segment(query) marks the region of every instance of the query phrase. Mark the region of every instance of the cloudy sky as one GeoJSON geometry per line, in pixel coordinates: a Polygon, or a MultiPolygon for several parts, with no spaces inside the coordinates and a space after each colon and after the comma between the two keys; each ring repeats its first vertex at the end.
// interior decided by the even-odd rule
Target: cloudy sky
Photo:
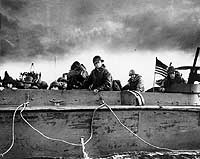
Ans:
{"type": "Polygon", "coordinates": [[[93,69],[92,60],[93,56],[100,55],[104,58],[106,66],[110,71],[115,79],[120,79],[124,85],[128,79],[128,75],[129,69],[134,69],[143,76],[147,88],[152,87],[154,73],[155,61],[155,56],[168,65],[171,61],[174,66],[188,65],[192,65],[195,51],[200,42],[200,0],[101,0],[1,0],[1,27],[0,38],[1,42],[0,49],[0,76],[3,76],[5,69],[13,76],[17,78],[20,72],[29,71],[31,63],[35,62],[35,67],[38,72],[42,72],[43,79],[50,82],[60,76],[63,72],[67,72],[73,61],[78,60],[86,66],[89,72],[93,69]]]}

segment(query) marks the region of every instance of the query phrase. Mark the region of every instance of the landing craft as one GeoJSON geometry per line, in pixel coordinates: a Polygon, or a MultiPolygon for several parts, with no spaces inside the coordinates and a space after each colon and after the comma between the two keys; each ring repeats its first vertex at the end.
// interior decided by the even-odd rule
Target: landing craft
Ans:
{"type": "Polygon", "coordinates": [[[200,81],[200,75],[196,72],[200,67],[195,65],[199,54],[199,48],[197,48],[193,66],[180,67],[176,69],[190,69],[189,79],[187,84],[176,85],[171,88],[171,93],[149,92],[140,93],[132,91],[113,91],[101,92],[95,95],[91,92],[86,90],[34,90],[30,89],[22,90],[16,90],[6,89],[0,92],[0,154],[5,158],[37,158],[46,156],[50,157],[73,158],[97,158],[101,156],[106,156],[110,154],[121,153],[135,151],[170,151],[174,152],[183,151],[198,151],[200,147],[200,84],[194,84],[195,81],[200,81]]]}

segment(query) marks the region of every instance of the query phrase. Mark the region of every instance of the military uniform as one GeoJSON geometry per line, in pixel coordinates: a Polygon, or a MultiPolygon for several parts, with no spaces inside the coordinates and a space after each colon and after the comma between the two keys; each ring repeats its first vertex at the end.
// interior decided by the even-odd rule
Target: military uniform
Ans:
{"type": "Polygon", "coordinates": [[[71,69],[67,75],[68,83],[67,81],[68,85],[67,88],[70,89],[79,89],[83,88],[83,84],[86,79],[88,76],[88,74],[84,65],[79,63],[80,62],[76,61],[72,64],[71,69]]]}
{"type": "Polygon", "coordinates": [[[141,92],[145,91],[144,90],[144,87],[142,79],[142,76],[138,74],[135,74],[135,76],[133,80],[131,77],[128,81],[128,84],[123,87],[122,90],[135,90],[141,92]]]}
{"type": "Polygon", "coordinates": [[[91,90],[98,89],[100,91],[104,90],[107,91],[111,90],[112,88],[112,79],[111,75],[108,71],[108,70],[103,67],[99,67],[101,68],[95,68],[91,73],[88,79],[85,84],[87,88],[88,87],[90,86],[91,90]]]}
{"type": "Polygon", "coordinates": [[[183,79],[179,73],[177,73],[176,72],[175,77],[176,78],[172,79],[168,76],[164,79],[162,87],[164,87],[166,90],[167,92],[167,89],[171,87],[171,86],[175,84],[179,84],[186,83],[184,79],[183,79]]]}
{"type": "Polygon", "coordinates": [[[186,83],[186,82],[181,76],[179,72],[175,70],[176,69],[172,66],[170,66],[167,71],[168,73],[167,77],[163,80],[163,82],[161,86],[161,88],[164,88],[164,91],[167,92],[168,92],[168,90],[171,86],[175,84],[179,84],[186,83]],[[169,77],[172,75],[170,74],[173,74],[173,78],[169,77]]]}
{"type": "Polygon", "coordinates": [[[95,56],[93,59],[93,61],[94,65],[95,65],[100,62],[100,67],[99,65],[99,67],[95,66],[95,69],[93,70],[92,71],[88,78],[84,84],[84,87],[87,88],[88,88],[95,91],[95,90],[100,91],[107,91],[112,90],[112,77],[108,70],[106,69],[104,64],[101,63],[102,62],[104,62],[104,60],[102,60],[100,56],[95,56]]]}

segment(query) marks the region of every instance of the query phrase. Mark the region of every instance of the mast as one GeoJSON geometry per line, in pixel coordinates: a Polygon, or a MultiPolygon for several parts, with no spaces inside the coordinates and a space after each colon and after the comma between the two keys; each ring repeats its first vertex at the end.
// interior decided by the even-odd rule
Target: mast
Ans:
{"type": "Polygon", "coordinates": [[[194,84],[195,79],[197,74],[197,70],[196,65],[197,59],[199,55],[200,47],[199,48],[198,46],[196,51],[194,60],[192,68],[191,68],[188,80],[188,84],[194,84]]]}

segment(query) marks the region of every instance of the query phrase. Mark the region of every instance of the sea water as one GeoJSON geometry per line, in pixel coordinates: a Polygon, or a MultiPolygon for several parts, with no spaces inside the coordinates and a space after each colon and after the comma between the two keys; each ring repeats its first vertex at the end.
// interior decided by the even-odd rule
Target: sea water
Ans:
{"type": "Polygon", "coordinates": [[[200,159],[200,153],[198,152],[182,152],[180,153],[176,152],[178,153],[170,152],[145,152],[142,151],[138,152],[133,152],[129,153],[117,154],[105,157],[100,157],[97,159],[200,159]]]}
{"type": "MultiPolygon", "coordinates": [[[[195,153],[187,152],[176,153],[168,152],[146,152],[142,151],[138,152],[132,152],[120,154],[110,155],[102,157],[89,158],[85,158],[83,157],[79,159],[200,159],[200,154],[199,152],[195,153]]],[[[66,158],[64,157],[42,157],[26,158],[27,159],[78,159],[70,156],[66,158]]]]}

